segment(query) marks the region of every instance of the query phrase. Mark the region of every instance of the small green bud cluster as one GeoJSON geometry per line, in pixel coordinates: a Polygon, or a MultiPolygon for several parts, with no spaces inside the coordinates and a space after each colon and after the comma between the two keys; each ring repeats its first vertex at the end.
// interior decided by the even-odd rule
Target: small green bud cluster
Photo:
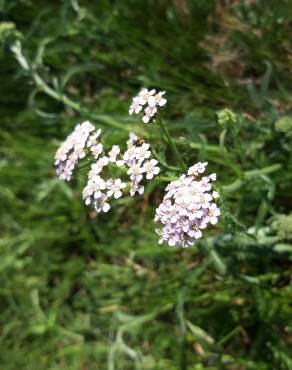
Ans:
{"type": "Polygon", "coordinates": [[[288,135],[292,135],[292,116],[284,116],[282,117],[276,121],[275,126],[276,131],[283,133],[288,136],[288,135]]]}
{"type": "Polygon", "coordinates": [[[231,110],[226,108],[227,109],[223,109],[217,112],[216,113],[217,121],[219,125],[223,126],[227,125],[231,125],[235,123],[236,121],[236,114],[232,111],[231,110]]]}
{"type": "Polygon", "coordinates": [[[280,215],[274,220],[272,224],[272,228],[277,234],[281,240],[292,240],[292,214],[288,214],[290,215],[280,215]]]}

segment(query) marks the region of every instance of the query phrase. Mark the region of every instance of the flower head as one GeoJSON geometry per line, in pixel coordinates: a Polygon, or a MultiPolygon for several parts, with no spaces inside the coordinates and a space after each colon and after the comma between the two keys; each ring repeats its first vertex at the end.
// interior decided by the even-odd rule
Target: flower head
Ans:
{"type": "Polygon", "coordinates": [[[122,180],[118,178],[119,179],[110,179],[107,181],[107,185],[106,185],[108,190],[107,192],[107,196],[109,197],[113,196],[116,199],[120,198],[122,195],[122,188],[123,190],[126,186],[126,183],[122,182],[122,180]]]}
{"type": "Polygon", "coordinates": [[[145,114],[142,119],[144,123],[148,123],[155,114],[157,111],[157,110],[156,106],[151,107],[149,106],[146,108],[145,108],[144,112],[145,114]]]}
{"type": "Polygon", "coordinates": [[[102,196],[94,202],[94,207],[98,213],[102,212],[106,213],[110,210],[110,206],[108,202],[107,204],[108,197],[104,194],[102,194],[102,196]]]}
{"type": "Polygon", "coordinates": [[[135,181],[139,182],[142,180],[143,176],[144,169],[139,162],[134,162],[130,167],[127,172],[128,175],[130,175],[130,179],[133,181],[135,181]]]}
{"type": "Polygon", "coordinates": [[[159,93],[153,96],[150,96],[148,99],[148,103],[149,107],[153,107],[160,106],[160,107],[164,106],[167,102],[167,101],[163,96],[165,93],[165,91],[161,92],[159,92],[159,93]]]}
{"type": "Polygon", "coordinates": [[[151,161],[146,161],[143,166],[143,168],[146,174],[146,179],[150,180],[151,179],[156,175],[158,175],[160,171],[160,169],[157,165],[158,161],[154,159],[149,160],[151,161]]]}
{"type": "Polygon", "coordinates": [[[169,246],[176,246],[187,247],[193,245],[197,239],[202,238],[202,229],[206,228],[208,224],[215,225],[218,221],[218,217],[220,214],[220,210],[215,203],[215,199],[220,195],[216,192],[210,194],[211,186],[210,182],[217,178],[213,175],[203,177],[201,176],[207,166],[207,162],[203,163],[198,162],[188,170],[188,175],[183,175],[177,180],[172,182],[167,186],[165,195],[162,202],[156,210],[156,214],[154,220],[162,224],[162,229],[158,230],[160,237],[159,243],[167,242],[169,246]]]}
{"type": "Polygon", "coordinates": [[[102,171],[104,167],[108,165],[109,162],[109,158],[105,156],[100,158],[99,158],[97,162],[91,165],[91,170],[94,174],[98,174],[102,171]]]}
{"type": "MultiPolygon", "coordinates": [[[[150,97],[154,95],[156,92],[156,90],[155,89],[149,90],[147,88],[143,88],[139,93],[137,98],[138,98],[141,105],[145,105],[148,101],[150,97]]],[[[135,97],[133,100],[134,101],[135,97]]]]}
{"type": "Polygon", "coordinates": [[[123,155],[123,163],[128,169],[127,173],[130,177],[131,183],[130,195],[133,196],[137,193],[141,195],[144,191],[144,186],[139,183],[143,180],[143,175],[146,171],[146,179],[149,180],[158,174],[160,170],[158,166],[156,166],[158,162],[151,158],[152,153],[151,152],[149,143],[141,143],[136,135],[130,133],[128,142],[127,140],[127,145],[128,149],[126,151],[123,155]]]}
{"type": "Polygon", "coordinates": [[[130,106],[129,110],[129,114],[132,115],[133,113],[138,114],[143,111],[142,122],[146,123],[150,122],[157,112],[157,108],[166,105],[167,101],[164,97],[165,92],[163,91],[156,93],[155,89],[150,90],[143,88],[138,95],[134,97],[130,106]]]}
{"type": "Polygon", "coordinates": [[[130,195],[133,196],[137,193],[136,192],[141,195],[144,193],[144,186],[138,183],[140,182],[136,181],[133,181],[135,182],[132,182],[130,191],[130,195]]]}
{"type": "Polygon", "coordinates": [[[83,190],[83,200],[84,198],[86,204],[88,205],[89,204],[97,199],[101,198],[103,194],[102,192],[106,187],[105,181],[98,175],[92,174],[94,173],[90,173],[87,184],[83,190]]]}
{"type": "MultiPolygon", "coordinates": [[[[117,199],[121,197],[127,185],[121,178],[106,178],[106,175],[101,174],[102,172],[106,174],[106,168],[111,165],[111,173],[113,173],[114,167],[125,167],[130,180],[130,195],[133,196],[138,193],[140,196],[144,191],[144,185],[140,184],[143,179],[143,175],[146,171],[146,179],[149,180],[159,173],[158,162],[151,158],[152,155],[149,144],[142,141],[134,134],[130,133],[127,142],[127,150],[122,154],[119,145],[113,145],[110,151],[97,159],[95,163],[91,164],[91,168],[88,174],[88,178],[87,183],[83,190],[83,199],[87,205],[92,204],[98,212],[107,212],[110,208],[108,201],[111,198],[117,199]]],[[[90,149],[99,146],[101,151],[104,151],[102,145],[103,144],[96,143],[93,137],[90,143],[90,149]]]]}
{"type": "MultiPolygon", "coordinates": [[[[72,132],[61,145],[58,149],[55,155],[55,166],[57,167],[56,171],[59,178],[67,181],[71,180],[75,166],[77,165],[78,161],[86,156],[86,144],[89,137],[96,128],[88,121],[82,123],[77,125],[72,132]]],[[[99,132],[96,132],[97,137],[99,132]]]]}
{"type": "Polygon", "coordinates": [[[138,114],[142,109],[143,108],[141,104],[141,99],[138,97],[134,97],[131,105],[129,109],[129,114],[132,115],[133,113],[138,114]]]}

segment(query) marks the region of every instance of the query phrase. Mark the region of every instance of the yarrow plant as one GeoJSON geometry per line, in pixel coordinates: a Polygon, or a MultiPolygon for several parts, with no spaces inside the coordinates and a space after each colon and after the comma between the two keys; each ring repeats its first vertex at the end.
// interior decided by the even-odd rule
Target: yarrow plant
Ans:
{"type": "MultiPolygon", "coordinates": [[[[153,157],[150,144],[145,142],[133,133],[130,133],[126,145],[126,150],[122,151],[119,145],[113,145],[108,152],[100,141],[101,130],[96,128],[90,121],[79,123],[58,149],[55,156],[55,163],[57,174],[60,179],[68,181],[72,179],[73,172],[79,161],[86,158],[87,162],[90,167],[87,177],[87,182],[83,190],[82,196],[86,205],[92,205],[98,213],[110,211],[110,199],[119,199],[128,192],[132,196],[143,194],[145,181],[151,181],[155,176],[159,175],[161,170],[159,161],[153,157]]],[[[170,183],[166,188],[166,193],[160,205],[156,210],[154,221],[163,226],[155,231],[160,235],[159,243],[167,242],[169,246],[187,247],[193,245],[196,240],[202,237],[202,232],[209,224],[216,225],[220,211],[216,204],[216,198],[220,197],[216,191],[212,191],[212,184],[216,179],[216,174],[203,175],[208,162],[199,162],[188,169],[186,173],[170,183]]],[[[143,122],[147,123],[152,120],[159,125],[165,138],[177,159],[181,168],[185,173],[186,165],[160,116],[154,119],[159,107],[163,107],[168,101],[164,98],[165,91],[156,93],[155,89],[150,90],[143,88],[133,100],[129,110],[130,115],[143,113],[143,122]]]]}
{"type": "Polygon", "coordinates": [[[148,90],[147,88],[143,88],[138,95],[133,98],[132,103],[129,109],[129,114],[132,115],[133,113],[138,114],[143,110],[143,114],[142,121],[145,123],[149,123],[152,118],[154,117],[157,112],[158,107],[163,107],[168,101],[162,96],[166,93],[163,91],[156,93],[156,89],[148,90]]]}
{"type": "Polygon", "coordinates": [[[212,186],[212,182],[216,180],[216,174],[212,174],[208,176],[202,176],[208,163],[206,162],[202,163],[200,162],[189,168],[187,174],[181,175],[179,179],[170,183],[166,188],[166,193],[162,202],[156,210],[155,221],[159,222],[163,225],[162,229],[155,230],[160,236],[159,243],[167,242],[169,246],[176,246],[187,247],[193,245],[196,240],[202,237],[202,230],[206,228],[209,223],[214,225],[218,222],[218,218],[220,211],[215,202],[219,195],[216,191],[211,192],[212,186]]]}
{"type": "Polygon", "coordinates": [[[83,198],[86,205],[92,204],[97,212],[108,212],[110,208],[108,201],[110,198],[119,199],[128,186],[131,197],[137,193],[140,195],[144,193],[143,179],[150,180],[160,172],[160,168],[157,160],[153,159],[149,143],[144,142],[133,133],[129,133],[129,138],[127,142],[127,150],[122,154],[119,145],[113,145],[110,151],[106,154],[103,144],[97,141],[102,131],[100,129],[96,130],[94,126],[88,120],[76,126],[74,130],[56,152],[55,159],[56,171],[60,179],[69,181],[72,178],[73,172],[79,160],[88,157],[95,160],[90,167],[87,183],[83,190],[83,198]],[[120,168],[128,175],[128,184],[119,177],[113,178],[107,175],[120,168]],[[103,171],[103,176],[100,175],[103,171]]]}

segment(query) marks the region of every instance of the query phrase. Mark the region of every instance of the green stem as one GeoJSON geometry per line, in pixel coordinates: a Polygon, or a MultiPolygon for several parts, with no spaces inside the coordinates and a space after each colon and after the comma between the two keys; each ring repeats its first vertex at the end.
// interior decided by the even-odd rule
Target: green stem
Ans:
{"type": "Polygon", "coordinates": [[[180,350],[180,370],[187,370],[187,366],[186,347],[187,343],[186,338],[187,329],[186,328],[186,321],[184,315],[184,302],[186,294],[186,292],[185,288],[183,288],[178,298],[177,313],[180,329],[180,336],[179,340],[180,350]]]}
{"type": "Polygon", "coordinates": [[[171,177],[159,176],[158,175],[157,180],[164,182],[168,182],[175,181],[179,178],[177,177],[171,177]]]}
{"type": "Polygon", "coordinates": [[[261,169],[251,170],[246,172],[245,174],[246,178],[250,178],[255,177],[261,175],[268,174],[276,171],[282,168],[282,164],[277,163],[277,164],[272,165],[261,169]]]}
{"type": "Polygon", "coordinates": [[[185,142],[178,139],[174,141],[176,142],[175,143],[179,145],[188,144],[190,148],[195,149],[204,150],[215,153],[221,153],[221,149],[219,146],[206,144],[204,143],[198,143],[186,141],[185,142]]]}
{"type": "Polygon", "coordinates": [[[66,106],[71,108],[77,112],[81,114],[85,114],[93,119],[100,121],[105,124],[117,128],[122,129],[129,132],[134,130],[133,129],[124,124],[120,123],[109,117],[103,114],[99,114],[90,112],[83,108],[82,108],[80,104],[74,101],[64,94],[56,91],[49,86],[45,82],[39,75],[36,71],[31,71],[31,75],[37,87],[46,94],[52,98],[62,103],[66,106]]]}
{"type": "Polygon", "coordinates": [[[171,148],[183,171],[186,171],[186,166],[178,150],[167,129],[160,117],[159,117],[156,122],[157,122],[161,129],[164,134],[165,135],[169,145],[171,148]]]}
{"type": "Polygon", "coordinates": [[[25,71],[29,74],[38,88],[38,89],[57,101],[58,101],[78,112],[82,114],[86,114],[87,116],[99,121],[107,125],[117,128],[122,129],[129,132],[134,130],[126,125],[118,122],[110,117],[103,114],[99,114],[90,112],[85,109],[78,103],[72,100],[61,92],[56,91],[52,88],[43,80],[23,54],[22,51],[22,46],[19,40],[12,45],[11,50],[14,54],[18,62],[23,69],[25,71]]]}
{"type": "Polygon", "coordinates": [[[242,185],[244,180],[247,179],[251,179],[251,178],[267,174],[277,171],[277,170],[281,169],[282,165],[278,163],[261,169],[251,170],[244,173],[242,179],[238,179],[236,180],[231,184],[224,186],[223,185],[223,189],[224,193],[230,193],[235,191],[239,189],[242,185]]]}
{"type": "Polygon", "coordinates": [[[220,340],[219,340],[218,344],[219,346],[223,346],[226,343],[233,337],[239,333],[240,333],[241,329],[241,326],[238,326],[226,335],[220,340]]]}

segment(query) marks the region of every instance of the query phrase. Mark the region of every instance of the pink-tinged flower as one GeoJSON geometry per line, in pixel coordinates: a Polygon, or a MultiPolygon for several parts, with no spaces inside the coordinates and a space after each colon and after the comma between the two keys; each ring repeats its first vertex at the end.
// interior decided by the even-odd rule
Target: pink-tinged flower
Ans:
{"type": "Polygon", "coordinates": [[[108,154],[110,163],[111,162],[116,162],[116,159],[120,152],[120,147],[117,145],[113,145],[111,150],[108,154]]]}
{"type": "Polygon", "coordinates": [[[129,147],[127,151],[123,153],[123,160],[125,164],[129,166],[135,161],[136,157],[136,146],[132,145],[134,146],[129,147]]]}
{"type": "Polygon", "coordinates": [[[215,191],[213,191],[212,194],[213,199],[219,198],[219,193],[215,191]]]}
{"type": "Polygon", "coordinates": [[[93,145],[90,147],[90,150],[93,156],[97,159],[99,156],[103,151],[103,145],[100,143],[93,145]]]}
{"type": "Polygon", "coordinates": [[[146,179],[150,180],[151,179],[156,175],[158,175],[160,171],[160,169],[157,165],[158,161],[154,159],[149,160],[151,161],[146,161],[143,166],[144,170],[146,174],[146,179]]]}
{"type": "Polygon", "coordinates": [[[92,173],[90,173],[87,184],[83,190],[83,198],[85,202],[86,206],[93,202],[97,199],[101,198],[103,195],[102,191],[106,188],[106,185],[104,180],[98,175],[96,175],[92,173]]]}
{"type": "Polygon", "coordinates": [[[207,163],[197,163],[188,170],[188,175],[183,175],[177,180],[172,182],[167,186],[165,195],[162,202],[156,210],[154,221],[162,223],[162,229],[157,231],[160,237],[159,243],[167,242],[169,246],[176,246],[187,247],[193,245],[197,239],[202,238],[202,230],[206,228],[208,224],[215,225],[218,221],[218,217],[220,214],[220,210],[214,202],[214,199],[220,195],[214,191],[211,195],[211,181],[215,181],[216,177],[215,174],[205,177],[201,177],[201,174],[204,173],[207,163]]]}
{"type": "Polygon", "coordinates": [[[158,94],[151,96],[148,99],[148,103],[149,107],[153,107],[157,106],[157,105],[161,107],[165,105],[167,102],[167,101],[163,96],[165,93],[165,91],[161,92],[158,93],[158,94]]]}
{"type": "Polygon", "coordinates": [[[126,186],[126,183],[123,183],[121,179],[115,179],[117,180],[111,179],[110,178],[107,182],[107,187],[108,191],[107,192],[107,196],[110,197],[112,196],[116,199],[120,198],[122,195],[122,188],[123,190],[126,186]]]}
{"type": "Polygon", "coordinates": [[[142,119],[144,123],[148,123],[155,115],[157,111],[157,107],[161,107],[165,105],[167,101],[164,97],[165,92],[163,91],[156,93],[155,89],[149,90],[145,88],[140,91],[140,92],[137,96],[133,98],[129,111],[129,114],[132,115],[133,113],[138,114],[143,111],[144,114],[142,119]]]}
{"type": "MultiPolygon", "coordinates": [[[[145,105],[148,101],[148,100],[151,96],[155,94],[155,89],[149,90],[146,88],[145,88],[141,90],[138,95],[138,98],[141,105],[145,105]]],[[[133,101],[135,99],[134,97],[133,101]]]]}
{"type": "Polygon", "coordinates": [[[129,134],[129,138],[127,142],[126,141],[127,147],[129,149],[135,145],[139,139],[134,133],[130,132],[129,134]]]}
{"type": "Polygon", "coordinates": [[[56,171],[59,178],[67,181],[71,180],[75,167],[80,159],[84,158],[86,155],[85,149],[87,140],[91,134],[96,128],[88,121],[78,124],[70,135],[66,139],[61,145],[58,149],[55,155],[55,161],[56,171]]]}
{"type": "Polygon", "coordinates": [[[91,134],[87,141],[87,147],[90,148],[95,145],[97,144],[97,140],[101,133],[101,129],[96,130],[93,134],[91,134]]]}
{"type": "Polygon", "coordinates": [[[208,211],[206,218],[212,225],[215,225],[218,221],[218,217],[221,213],[220,210],[215,203],[212,203],[209,208],[208,211]]]}
{"type": "Polygon", "coordinates": [[[209,175],[209,177],[212,181],[216,181],[217,176],[215,175],[217,174],[213,173],[209,175]]]}
{"type": "Polygon", "coordinates": [[[148,143],[143,143],[142,146],[138,147],[135,148],[134,157],[134,158],[140,162],[141,162],[150,157],[151,155],[151,151],[149,150],[150,146],[148,143]]]}
{"type": "Polygon", "coordinates": [[[195,177],[205,172],[205,169],[208,163],[209,162],[203,162],[205,163],[199,162],[198,163],[189,168],[188,173],[186,173],[190,176],[194,176],[195,177]]]}
{"type": "Polygon", "coordinates": [[[104,167],[108,165],[109,161],[109,158],[105,156],[100,158],[99,158],[97,162],[91,165],[91,169],[93,173],[98,174],[102,171],[104,167]]]}
{"type": "Polygon", "coordinates": [[[101,197],[94,202],[94,206],[95,208],[98,213],[102,212],[106,213],[110,210],[110,206],[108,202],[107,204],[108,197],[104,194],[103,193],[102,197],[101,197]]]}
{"type": "Polygon", "coordinates": [[[139,162],[135,162],[137,163],[133,163],[127,172],[128,175],[130,175],[130,178],[133,182],[134,180],[138,182],[139,182],[142,180],[144,171],[145,171],[143,167],[142,168],[139,162]]]}
{"type": "Polygon", "coordinates": [[[131,183],[130,195],[133,196],[137,193],[136,192],[141,195],[144,193],[144,186],[138,183],[140,182],[137,181],[135,181],[131,183]]]}
{"type": "Polygon", "coordinates": [[[154,107],[147,107],[144,112],[145,114],[142,119],[144,123],[148,123],[153,116],[154,116],[157,111],[157,109],[154,105],[154,107]]]}
{"type": "Polygon", "coordinates": [[[133,113],[137,114],[141,112],[142,109],[141,100],[139,97],[135,97],[134,96],[133,101],[129,109],[129,114],[132,115],[133,113]]]}

